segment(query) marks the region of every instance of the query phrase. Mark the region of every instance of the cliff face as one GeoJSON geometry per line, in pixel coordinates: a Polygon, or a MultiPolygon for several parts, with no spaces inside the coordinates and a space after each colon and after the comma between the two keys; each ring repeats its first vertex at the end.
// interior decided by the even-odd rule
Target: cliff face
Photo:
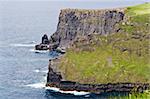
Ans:
{"type": "MultiPolygon", "coordinates": [[[[61,73],[56,70],[55,66],[52,66],[55,64],[51,64],[51,60],[50,59],[49,66],[49,70],[47,78],[47,82],[46,86],[49,87],[53,87],[60,88],[60,90],[67,91],[73,91],[75,90],[80,92],[81,91],[90,92],[96,94],[104,94],[113,92],[117,92],[116,93],[121,95],[121,93],[126,93],[126,95],[132,92],[134,92],[143,93],[144,91],[149,89],[150,87],[149,83],[116,83],[100,84],[82,84],[78,82],[70,81],[63,80],[61,73]]],[[[60,59],[56,59],[52,60],[52,62],[53,62],[57,63],[55,62],[59,60],[60,59]]]]}
{"type": "Polygon", "coordinates": [[[49,69],[46,86],[53,87],[57,87],[61,90],[70,91],[74,90],[91,92],[101,94],[101,93],[118,92],[125,92],[132,93],[133,91],[138,92],[142,92],[145,90],[149,90],[150,86],[149,61],[149,40],[150,36],[149,31],[149,11],[146,10],[150,7],[147,3],[145,4],[126,8],[125,12],[124,14],[124,9],[106,10],[80,10],[70,9],[62,10],[60,14],[58,26],[57,31],[51,36],[50,40],[51,44],[57,44],[60,46],[68,46],[69,43],[72,43],[70,48],[64,56],[52,62],[52,65],[50,61],[49,69]]]}
{"type": "Polygon", "coordinates": [[[98,34],[102,35],[106,34],[115,33],[119,31],[120,29],[118,25],[123,19],[124,21],[124,9],[120,9],[104,10],[86,10],[68,9],[63,9],[65,10],[61,10],[61,12],[59,16],[59,21],[56,32],[50,37],[50,43],[59,43],[59,46],[66,46],[71,42],[78,36],[86,36],[86,35],[94,33],[94,34],[98,34]]]}

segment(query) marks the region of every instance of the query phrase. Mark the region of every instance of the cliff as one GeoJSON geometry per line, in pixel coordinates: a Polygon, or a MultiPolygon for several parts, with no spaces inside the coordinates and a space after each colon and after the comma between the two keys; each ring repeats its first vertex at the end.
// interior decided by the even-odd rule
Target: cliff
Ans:
{"type": "Polygon", "coordinates": [[[117,33],[112,33],[108,35],[102,35],[96,34],[88,35],[88,37],[83,36],[77,37],[79,38],[75,40],[72,45],[67,51],[63,58],[62,57],[60,63],[58,66],[64,76],[66,80],[79,82],[82,83],[98,84],[99,83],[108,83],[113,82],[111,83],[124,82],[130,82],[134,83],[137,82],[146,83],[150,83],[150,64],[149,60],[150,54],[150,46],[149,48],[150,37],[149,28],[150,24],[149,17],[150,13],[148,9],[150,9],[150,3],[146,3],[146,4],[139,5],[131,7],[129,7],[125,10],[124,17],[126,21],[119,24],[120,31],[117,33]]]}
{"type": "Polygon", "coordinates": [[[59,17],[59,20],[56,32],[50,37],[50,42],[51,44],[55,43],[58,44],[59,42],[59,46],[63,46],[65,47],[69,45],[69,43],[73,42],[76,37],[82,36],[86,36],[89,34],[96,34],[105,35],[113,33],[116,33],[120,31],[120,29],[118,26],[120,22],[124,19],[124,8],[120,9],[116,9],[102,10],[87,10],[81,9],[83,10],[75,9],[65,9],[61,10],[59,17]]]}
{"type": "Polygon", "coordinates": [[[150,13],[149,11],[150,7],[150,3],[146,3],[144,4],[135,6],[124,9],[100,10],[88,10],[66,9],[62,10],[59,17],[59,21],[58,25],[57,30],[50,38],[50,44],[58,44],[61,48],[61,46],[65,47],[71,44],[65,55],[55,62],[53,63],[57,63],[52,66],[50,62],[48,75],[47,80],[47,86],[60,88],[63,90],[72,90],[85,91],[96,92],[101,93],[102,89],[104,92],[123,91],[132,92],[133,89],[137,89],[136,92],[142,92],[145,90],[149,90],[150,76],[150,64],[149,59],[150,55],[149,50],[150,50],[149,45],[150,37],[149,28],[150,24],[149,17],[150,13]]]}
{"type": "Polygon", "coordinates": [[[128,95],[129,93],[134,92],[143,93],[144,91],[149,89],[150,87],[149,83],[127,83],[129,82],[123,83],[113,83],[97,84],[83,84],[79,82],[69,81],[65,80],[62,78],[62,74],[56,69],[56,65],[59,60],[60,59],[52,59],[54,60],[50,60],[49,65],[49,70],[47,78],[47,82],[46,86],[51,87],[55,87],[61,89],[59,90],[68,91],[73,91],[75,90],[80,92],[81,91],[90,92],[96,94],[103,94],[115,92],[120,95],[124,93],[124,94],[128,95]],[[52,64],[53,61],[56,64],[52,64]]]}

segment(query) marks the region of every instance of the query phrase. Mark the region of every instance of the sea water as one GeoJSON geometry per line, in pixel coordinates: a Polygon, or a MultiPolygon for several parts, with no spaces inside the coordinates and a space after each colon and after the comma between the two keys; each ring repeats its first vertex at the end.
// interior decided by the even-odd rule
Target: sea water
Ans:
{"type": "Polygon", "coordinates": [[[143,3],[149,0],[119,0],[112,0],[110,3],[110,0],[93,1],[81,2],[73,0],[67,1],[62,0],[62,1],[25,1],[26,0],[20,1],[16,1],[9,0],[5,1],[0,1],[0,99],[65,99],[88,98],[99,98],[102,96],[91,96],[84,92],[80,93],[75,91],[71,92],[64,92],[58,89],[54,88],[45,88],[47,72],[48,68],[48,60],[56,55],[56,53],[50,53],[49,51],[45,51],[36,53],[34,49],[35,45],[41,42],[41,36],[46,33],[46,34],[50,35],[54,33],[57,27],[59,11],[63,8],[75,8],[94,9],[111,8],[124,7],[143,3]],[[70,93],[74,95],[68,96],[67,97],[66,93],[70,93]],[[51,89],[52,91],[48,91],[47,89],[51,89]],[[61,93],[53,92],[56,91],[61,93]]]}

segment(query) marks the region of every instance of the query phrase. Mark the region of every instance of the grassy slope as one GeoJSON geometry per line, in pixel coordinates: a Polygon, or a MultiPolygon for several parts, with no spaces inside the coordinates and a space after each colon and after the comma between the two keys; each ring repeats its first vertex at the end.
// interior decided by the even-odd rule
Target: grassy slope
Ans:
{"type": "Polygon", "coordinates": [[[150,3],[146,3],[148,4],[137,5],[139,6],[129,7],[126,11],[126,15],[130,17],[128,22],[123,22],[125,23],[120,24],[120,26],[123,30],[121,33],[113,34],[106,36],[96,36],[96,39],[92,41],[93,43],[88,44],[89,49],[94,47],[94,51],[92,51],[84,50],[85,45],[82,46],[82,42],[75,43],[76,47],[73,49],[69,49],[65,56],[63,57],[59,67],[62,72],[67,80],[77,81],[81,83],[107,83],[112,82],[110,83],[121,82],[149,82],[150,84],[150,67],[149,56],[150,58],[149,49],[149,39],[148,37],[150,36],[149,29],[148,30],[149,26],[150,3]]]}

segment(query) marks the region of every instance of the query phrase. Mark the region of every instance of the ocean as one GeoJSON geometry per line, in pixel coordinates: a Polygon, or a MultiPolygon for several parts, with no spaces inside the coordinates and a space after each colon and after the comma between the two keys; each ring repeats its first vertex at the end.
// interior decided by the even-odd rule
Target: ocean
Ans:
{"type": "Polygon", "coordinates": [[[64,1],[66,0],[60,1],[14,1],[9,0],[5,1],[0,1],[0,99],[70,99],[95,98],[99,99],[101,96],[78,96],[71,95],[61,94],[50,92],[45,89],[46,79],[48,67],[48,60],[56,55],[56,53],[45,51],[46,52],[35,53],[34,46],[41,42],[41,36],[46,33],[50,36],[52,34],[56,31],[60,9],[69,8],[95,9],[125,7],[134,5],[141,4],[149,0],[112,0],[90,1],[85,2],[75,1],[64,1]]]}

